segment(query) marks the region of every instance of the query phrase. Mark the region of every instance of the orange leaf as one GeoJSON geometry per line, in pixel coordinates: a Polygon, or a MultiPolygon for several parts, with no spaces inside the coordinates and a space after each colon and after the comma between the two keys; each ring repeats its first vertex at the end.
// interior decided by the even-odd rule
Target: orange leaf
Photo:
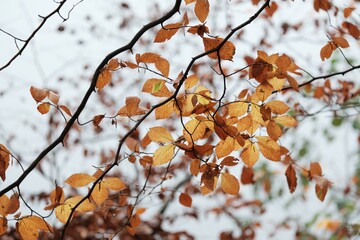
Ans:
{"type": "Polygon", "coordinates": [[[192,75],[190,76],[186,79],[184,83],[185,85],[185,90],[187,90],[197,85],[199,80],[199,79],[196,75],[192,75]]]}
{"type": "Polygon", "coordinates": [[[34,216],[26,216],[20,219],[16,224],[16,228],[22,238],[22,239],[31,240],[37,240],[39,236],[39,230],[48,232],[52,232],[52,229],[50,225],[43,219],[37,216],[32,215],[34,216]]]}
{"type": "Polygon", "coordinates": [[[9,204],[7,210],[6,209],[6,214],[14,214],[19,208],[20,204],[19,199],[19,195],[16,193],[14,193],[10,198],[9,204]]]}
{"type": "Polygon", "coordinates": [[[329,42],[323,47],[322,48],[320,52],[320,56],[322,60],[323,61],[330,58],[332,54],[335,49],[332,43],[330,42],[329,42]]]}
{"type": "Polygon", "coordinates": [[[6,233],[7,231],[8,224],[7,223],[7,219],[2,217],[0,217],[0,236],[6,233]]]}
{"type": "Polygon", "coordinates": [[[101,70],[96,83],[96,88],[98,88],[100,90],[106,86],[111,80],[111,74],[109,70],[105,68],[101,70]]]}
{"type": "Polygon", "coordinates": [[[270,120],[267,125],[267,132],[270,138],[276,141],[281,137],[283,133],[281,128],[275,121],[271,120],[270,120]]]}
{"type": "Polygon", "coordinates": [[[164,42],[167,40],[171,39],[172,36],[176,34],[179,29],[182,25],[181,23],[171,23],[173,24],[168,24],[161,28],[158,32],[155,38],[154,42],[164,42]]]}
{"type": "Polygon", "coordinates": [[[36,102],[40,102],[45,99],[48,95],[48,90],[34,87],[35,86],[31,86],[30,88],[30,92],[33,98],[36,102]]]}
{"type": "Polygon", "coordinates": [[[356,8],[350,7],[348,7],[343,10],[344,14],[344,17],[347,18],[348,18],[355,9],[356,8]]]}
{"type": "Polygon", "coordinates": [[[292,193],[295,191],[297,184],[297,180],[296,173],[292,165],[293,164],[290,164],[287,169],[285,173],[287,180],[288,186],[291,194],[292,193]]]}
{"type": "Polygon", "coordinates": [[[127,116],[129,117],[134,116],[141,115],[145,114],[145,109],[144,109],[140,107],[139,108],[140,98],[135,96],[136,97],[126,97],[125,106],[121,108],[118,112],[118,115],[121,116],[127,116]]]}
{"type": "Polygon", "coordinates": [[[9,151],[4,145],[0,144],[0,176],[3,181],[5,181],[6,177],[6,175],[5,173],[9,165],[10,159],[10,153],[9,151]]]}
{"type": "Polygon", "coordinates": [[[316,162],[312,162],[310,165],[310,172],[311,176],[322,176],[322,170],[320,164],[316,162]]]}
{"type": "Polygon", "coordinates": [[[130,225],[134,228],[138,227],[141,223],[141,220],[139,216],[137,215],[139,214],[135,214],[131,217],[130,221],[130,225]]]}
{"type": "Polygon", "coordinates": [[[222,173],[221,174],[221,187],[224,192],[228,194],[235,195],[237,195],[240,189],[240,185],[238,180],[236,177],[229,173],[224,172],[222,173]]]}
{"type": "Polygon", "coordinates": [[[59,100],[60,96],[52,91],[48,91],[48,99],[56,105],[57,105],[59,100]]]}
{"type": "Polygon", "coordinates": [[[328,187],[329,186],[326,186],[322,187],[317,184],[315,186],[315,191],[318,198],[321,202],[323,202],[327,193],[328,187]]]}
{"type": "MultiPolygon", "coordinates": [[[[56,218],[62,223],[66,223],[74,206],[82,200],[84,198],[81,196],[76,196],[68,199],[63,203],[55,209],[56,218]]],[[[81,203],[75,211],[78,212],[87,212],[92,211],[95,209],[95,205],[91,203],[87,198],[86,200],[85,200],[81,203]]]]}
{"type": "Polygon", "coordinates": [[[51,104],[50,106],[50,103],[46,102],[44,103],[42,103],[38,105],[37,109],[41,114],[45,114],[49,112],[51,104]]]}
{"type": "Polygon", "coordinates": [[[210,5],[208,0],[197,0],[195,6],[194,10],[195,14],[201,23],[205,22],[209,13],[210,5]]]}
{"type": "Polygon", "coordinates": [[[71,186],[76,188],[78,187],[82,187],[87,185],[90,183],[95,181],[96,179],[95,177],[84,173],[77,173],[72,175],[65,180],[65,182],[71,186]]]}
{"type": "Polygon", "coordinates": [[[195,176],[196,177],[200,171],[200,160],[198,159],[192,159],[191,162],[190,166],[190,170],[191,174],[195,176]]]}
{"type": "MultiPolygon", "coordinates": [[[[233,57],[235,53],[235,46],[232,42],[228,41],[220,48],[219,53],[220,59],[225,60],[232,60],[233,57]]],[[[203,40],[205,51],[208,51],[213,49],[217,47],[223,40],[222,38],[208,38],[204,37],[203,40]]],[[[218,60],[218,55],[217,51],[208,54],[208,57],[218,60]]]]}
{"type": "Polygon", "coordinates": [[[127,146],[131,151],[135,152],[139,152],[139,142],[133,138],[132,137],[128,137],[125,142],[127,146]]]}
{"type": "Polygon", "coordinates": [[[332,37],[333,42],[338,46],[342,48],[348,48],[350,46],[348,42],[345,38],[341,37],[332,37]]]}
{"type": "Polygon", "coordinates": [[[290,108],[287,104],[282,101],[278,100],[272,100],[265,104],[265,106],[270,108],[272,113],[279,114],[283,114],[287,112],[290,108]]]}
{"type": "Polygon", "coordinates": [[[155,63],[160,58],[161,58],[159,54],[154,53],[150,52],[146,52],[148,53],[145,53],[140,56],[138,60],[139,62],[148,63],[155,63]]]}
{"type": "Polygon", "coordinates": [[[186,4],[186,5],[190,4],[194,2],[196,2],[196,0],[184,0],[186,4]]]}
{"type": "Polygon", "coordinates": [[[215,150],[217,157],[217,158],[221,158],[226,156],[233,152],[235,144],[235,139],[229,136],[226,136],[228,137],[224,140],[220,140],[218,144],[216,145],[215,150]]]}
{"type": "Polygon", "coordinates": [[[169,90],[166,85],[166,81],[161,79],[151,78],[152,79],[148,79],[144,84],[142,90],[142,92],[146,92],[149,93],[154,96],[161,97],[170,97],[172,94],[169,90]]]}
{"type": "Polygon", "coordinates": [[[160,71],[163,76],[168,77],[170,68],[170,64],[169,64],[168,60],[167,60],[164,58],[159,58],[155,63],[155,67],[160,71]]]}
{"type": "Polygon", "coordinates": [[[4,195],[0,197],[0,217],[5,217],[7,214],[8,208],[10,203],[10,199],[5,195],[4,195]]]}
{"type": "Polygon", "coordinates": [[[162,146],[161,146],[154,152],[153,161],[153,163],[152,164],[156,166],[157,165],[161,165],[167,163],[173,158],[175,146],[171,144],[168,145],[162,146]]]}
{"type": "Polygon", "coordinates": [[[275,161],[280,161],[281,156],[280,145],[269,137],[265,136],[257,136],[256,138],[258,141],[258,145],[263,156],[270,160],[275,161]]]}
{"type": "Polygon", "coordinates": [[[236,158],[232,156],[229,156],[225,158],[221,161],[220,165],[225,166],[234,166],[238,164],[239,160],[236,158]]]}
{"type": "Polygon", "coordinates": [[[94,189],[91,194],[92,199],[94,200],[96,204],[100,205],[108,199],[108,197],[109,193],[107,188],[100,182],[96,184],[94,189]]]}
{"type": "Polygon", "coordinates": [[[360,31],[358,27],[352,23],[346,21],[346,22],[341,23],[343,24],[341,25],[348,30],[349,34],[355,38],[356,39],[358,39],[360,36],[360,31]]]}
{"type": "Polygon", "coordinates": [[[168,143],[175,141],[170,133],[166,128],[162,127],[151,127],[148,133],[151,140],[155,142],[168,143]]]}
{"type": "Polygon", "coordinates": [[[70,110],[67,106],[63,105],[58,106],[64,111],[67,115],[72,116],[72,114],[70,110]]]}
{"type": "Polygon", "coordinates": [[[236,117],[240,117],[242,116],[247,112],[249,104],[246,102],[232,102],[234,103],[230,103],[228,106],[229,115],[232,116],[236,117]]]}
{"type": "Polygon", "coordinates": [[[107,69],[111,71],[115,71],[118,67],[119,69],[120,64],[118,60],[118,59],[113,58],[113,59],[110,60],[107,65],[107,69]]]}
{"type": "Polygon", "coordinates": [[[179,197],[179,201],[183,206],[188,207],[190,208],[192,205],[192,200],[191,196],[185,193],[181,193],[179,197]]]}
{"type": "Polygon", "coordinates": [[[299,91],[299,90],[298,81],[297,83],[296,79],[289,75],[286,75],[286,78],[290,85],[295,91],[299,91]]]}
{"type": "Polygon", "coordinates": [[[115,191],[119,191],[123,190],[127,188],[125,183],[120,179],[115,177],[108,177],[110,178],[105,178],[102,182],[107,188],[115,191]]]}
{"type": "Polygon", "coordinates": [[[274,119],[275,122],[282,125],[286,127],[294,127],[298,125],[297,121],[291,116],[286,116],[287,115],[283,116],[278,116],[275,118],[274,119]]]}
{"type": "Polygon", "coordinates": [[[242,160],[247,166],[248,167],[252,167],[256,162],[259,158],[259,151],[256,147],[255,144],[247,140],[245,144],[244,148],[240,155],[242,159],[242,160]]]}
{"type": "Polygon", "coordinates": [[[174,105],[175,103],[173,99],[172,100],[159,107],[155,109],[155,118],[158,119],[166,119],[170,117],[174,112],[175,108],[174,105]]]}

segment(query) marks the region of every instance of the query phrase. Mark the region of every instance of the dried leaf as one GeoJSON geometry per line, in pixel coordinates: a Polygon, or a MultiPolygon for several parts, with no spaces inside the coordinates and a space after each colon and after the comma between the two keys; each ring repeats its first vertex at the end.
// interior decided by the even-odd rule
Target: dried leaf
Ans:
{"type": "Polygon", "coordinates": [[[201,23],[205,22],[209,13],[210,7],[209,1],[207,0],[197,0],[195,6],[194,10],[195,14],[201,23]]]}
{"type": "Polygon", "coordinates": [[[7,232],[8,222],[6,218],[0,217],[0,236],[6,233],[7,232]]]}
{"type": "Polygon", "coordinates": [[[118,67],[119,69],[120,64],[118,60],[119,59],[114,58],[110,60],[107,65],[107,69],[111,71],[115,71],[118,67]]]}
{"type": "Polygon", "coordinates": [[[233,102],[228,105],[228,109],[229,113],[230,116],[239,117],[243,116],[247,112],[249,104],[246,102],[233,102]]]}
{"type": "Polygon", "coordinates": [[[30,88],[30,92],[33,98],[36,102],[40,102],[45,99],[48,95],[48,90],[34,87],[35,86],[31,86],[30,88]]]}
{"type": "Polygon", "coordinates": [[[82,187],[87,185],[90,183],[95,181],[96,179],[95,177],[84,173],[77,173],[72,175],[65,180],[65,182],[71,186],[76,188],[78,187],[82,187]]]}
{"type": "Polygon", "coordinates": [[[317,184],[316,183],[315,188],[316,195],[321,202],[323,202],[327,193],[328,187],[329,186],[326,186],[322,187],[317,184]]]}
{"type": "Polygon", "coordinates": [[[125,106],[123,107],[118,111],[118,115],[121,116],[126,116],[130,117],[133,116],[142,115],[146,113],[145,109],[139,107],[140,100],[141,102],[140,98],[135,96],[136,97],[126,97],[125,106]]]}
{"type": "Polygon", "coordinates": [[[322,60],[323,61],[330,58],[334,50],[336,49],[331,42],[329,42],[323,47],[322,48],[320,52],[320,56],[322,60]]]}
{"type": "Polygon", "coordinates": [[[123,190],[127,188],[126,184],[120,179],[115,177],[107,177],[109,178],[105,178],[102,182],[105,187],[111,190],[118,191],[119,191],[123,190]]]}
{"type": "Polygon", "coordinates": [[[168,24],[161,28],[158,32],[155,38],[154,42],[164,42],[172,38],[172,36],[174,36],[182,25],[182,23],[171,23],[173,24],[168,24]]]}
{"type": "Polygon", "coordinates": [[[159,58],[155,63],[155,67],[160,71],[163,76],[168,77],[170,68],[170,64],[169,64],[168,60],[167,60],[164,58],[159,58]]]}
{"type": "Polygon", "coordinates": [[[297,180],[296,173],[292,165],[293,164],[290,164],[287,169],[285,173],[287,180],[288,186],[291,194],[292,193],[295,191],[295,190],[297,186],[297,180]]]}
{"type": "Polygon", "coordinates": [[[236,177],[229,173],[224,172],[222,173],[221,174],[221,187],[224,192],[228,194],[235,195],[239,194],[240,186],[238,179],[236,177]]]}
{"type": "Polygon", "coordinates": [[[67,106],[63,105],[58,106],[68,115],[69,115],[71,118],[72,114],[70,110],[67,106]]]}
{"type": "MultiPolygon", "coordinates": [[[[219,53],[220,59],[225,60],[232,60],[233,57],[235,53],[235,46],[232,42],[228,41],[220,48],[219,53]]],[[[203,40],[205,51],[208,51],[213,49],[217,47],[223,40],[222,38],[208,38],[204,37],[203,40]]],[[[217,51],[216,51],[209,54],[208,55],[210,58],[218,60],[218,55],[217,51]]]]}
{"type": "Polygon", "coordinates": [[[108,199],[109,195],[108,189],[100,182],[98,183],[97,183],[91,194],[92,199],[94,200],[96,204],[100,205],[108,199]]]}
{"type": "Polygon", "coordinates": [[[6,211],[6,214],[14,214],[19,208],[20,207],[19,196],[17,193],[14,193],[10,198],[9,204],[6,211]]]}
{"type": "Polygon", "coordinates": [[[275,122],[282,125],[286,127],[294,127],[298,125],[298,123],[292,116],[288,116],[284,115],[286,116],[279,116],[275,118],[274,119],[275,122]]]}
{"type": "Polygon", "coordinates": [[[229,136],[224,140],[220,140],[218,144],[216,145],[215,150],[217,157],[217,158],[221,158],[226,156],[233,152],[235,144],[235,139],[229,136]]]}
{"type": "Polygon", "coordinates": [[[184,85],[185,83],[185,90],[187,90],[197,85],[199,80],[199,79],[196,75],[192,75],[190,76],[186,79],[184,85]]]}
{"type": "Polygon", "coordinates": [[[245,144],[244,148],[240,155],[242,159],[242,160],[246,165],[247,167],[251,167],[256,163],[259,158],[259,151],[255,145],[255,144],[247,140],[245,144]]]}
{"type": "Polygon", "coordinates": [[[285,114],[290,108],[287,104],[282,101],[278,100],[272,100],[265,104],[265,106],[270,108],[272,113],[277,114],[285,114]]]}
{"type": "Polygon", "coordinates": [[[150,128],[149,132],[148,133],[151,140],[155,142],[168,143],[173,142],[174,140],[171,134],[166,128],[162,127],[158,126],[160,127],[154,127],[150,128]]]}
{"type": "Polygon", "coordinates": [[[316,162],[312,162],[310,165],[310,172],[311,176],[322,176],[322,170],[320,164],[316,162]]]}
{"type": "Polygon", "coordinates": [[[43,219],[37,216],[32,215],[34,216],[26,216],[20,219],[16,224],[16,228],[22,238],[22,239],[31,240],[37,240],[39,236],[39,230],[48,232],[52,232],[52,229],[50,225],[43,219]]]}
{"type": "Polygon", "coordinates": [[[161,97],[170,97],[172,94],[169,90],[166,85],[166,81],[161,79],[151,78],[152,79],[148,79],[144,84],[142,90],[142,92],[146,92],[149,93],[154,96],[161,97]]]}
{"type": "Polygon", "coordinates": [[[190,208],[192,205],[192,200],[191,196],[185,193],[181,193],[179,197],[179,201],[183,206],[188,207],[190,208]]]}
{"type": "Polygon", "coordinates": [[[170,118],[170,116],[174,113],[175,109],[174,105],[175,103],[173,99],[163,105],[155,109],[155,118],[158,119],[166,119],[170,118]]]}
{"type": "Polygon", "coordinates": [[[156,166],[157,165],[161,165],[167,163],[173,158],[175,146],[171,144],[168,145],[162,146],[161,146],[154,152],[153,161],[153,163],[152,164],[156,166]]]}
{"type": "Polygon", "coordinates": [[[345,38],[341,37],[332,37],[333,42],[338,46],[342,48],[348,48],[350,46],[348,42],[345,38]]]}
{"type": "MultiPolygon", "coordinates": [[[[66,201],[55,209],[55,214],[58,220],[63,223],[66,223],[74,206],[82,200],[84,198],[81,196],[76,196],[66,200],[66,201]]],[[[81,203],[75,211],[78,212],[87,212],[92,211],[95,209],[95,205],[91,203],[87,198],[86,200],[85,200],[81,203]]]]}
{"type": "Polygon", "coordinates": [[[105,87],[109,82],[110,84],[111,78],[111,72],[107,69],[105,68],[101,70],[96,83],[96,88],[100,90],[105,87]]]}
{"type": "Polygon", "coordinates": [[[49,112],[51,106],[50,103],[46,102],[44,103],[42,103],[38,105],[37,109],[41,114],[45,114],[49,112]]]}
{"type": "Polygon", "coordinates": [[[244,166],[242,170],[241,179],[241,183],[244,184],[252,184],[256,181],[254,181],[254,176],[253,169],[248,167],[244,166]]]}
{"type": "Polygon", "coordinates": [[[9,151],[4,145],[0,144],[0,176],[3,181],[5,181],[6,177],[6,171],[9,165],[10,159],[10,153],[9,151]]]}

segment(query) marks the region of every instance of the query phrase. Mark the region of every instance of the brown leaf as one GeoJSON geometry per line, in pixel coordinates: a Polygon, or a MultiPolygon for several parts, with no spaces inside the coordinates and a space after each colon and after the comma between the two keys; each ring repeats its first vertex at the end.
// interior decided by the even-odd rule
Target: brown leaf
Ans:
{"type": "Polygon", "coordinates": [[[99,127],[99,125],[105,116],[106,115],[97,115],[93,118],[92,122],[94,127],[99,127]]]}
{"type": "Polygon", "coordinates": [[[140,107],[139,106],[140,101],[141,101],[139,97],[133,96],[135,97],[126,97],[125,105],[126,103],[126,105],[119,110],[118,113],[119,116],[127,116],[129,117],[134,116],[141,115],[145,114],[146,110],[140,107]]]}
{"type": "Polygon", "coordinates": [[[321,202],[323,202],[327,193],[328,187],[329,186],[326,186],[322,187],[317,184],[316,183],[315,188],[316,195],[321,202]]]}
{"type": "Polygon", "coordinates": [[[322,176],[322,170],[320,164],[316,162],[312,162],[310,165],[310,172],[311,176],[322,176]]]}
{"type": "Polygon", "coordinates": [[[331,56],[336,47],[334,48],[333,44],[330,42],[329,42],[323,47],[322,48],[320,52],[320,56],[323,62],[325,59],[329,59],[331,56]]]}
{"type": "Polygon", "coordinates": [[[171,23],[173,24],[168,24],[161,28],[158,32],[155,38],[154,42],[164,42],[170,39],[171,39],[172,36],[174,36],[182,25],[182,23],[171,23]]]}
{"type": "Polygon", "coordinates": [[[64,111],[67,115],[72,116],[72,114],[70,110],[67,106],[63,105],[58,106],[64,111]]]}
{"type": "Polygon", "coordinates": [[[295,190],[297,186],[297,180],[296,173],[292,165],[293,164],[290,164],[287,169],[285,173],[287,180],[288,186],[291,194],[292,193],[295,191],[295,190]]]}
{"type": "Polygon", "coordinates": [[[256,163],[259,158],[259,151],[255,144],[247,140],[243,150],[240,155],[242,159],[242,161],[248,166],[246,167],[251,167],[256,163]]]}
{"type": "Polygon", "coordinates": [[[345,38],[341,37],[332,37],[333,42],[338,46],[342,48],[348,48],[350,46],[348,42],[345,38]]]}
{"type": "Polygon", "coordinates": [[[192,200],[191,196],[185,193],[181,193],[179,197],[179,201],[183,206],[188,207],[190,208],[192,205],[192,200]]]}
{"type": "MultiPolygon", "coordinates": [[[[235,53],[235,46],[232,42],[228,41],[220,48],[219,53],[220,59],[225,60],[232,60],[233,57],[235,53]]],[[[205,51],[209,51],[217,47],[223,40],[222,38],[208,38],[204,37],[203,40],[205,51]]],[[[207,55],[212,59],[218,60],[218,55],[217,51],[216,51],[209,54],[207,55]]]]}
{"type": "Polygon", "coordinates": [[[19,199],[19,195],[16,193],[15,193],[10,197],[10,201],[8,207],[6,211],[6,214],[14,214],[19,208],[20,204],[19,199]]]}
{"type": "Polygon", "coordinates": [[[155,67],[160,71],[163,76],[168,77],[170,68],[170,64],[169,64],[168,60],[167,60],[164,58],[159,58],[155,63],[155,67]]]}
{"type": "Polygon", "coordinates": [[[194,10],[195,14],[201,23],[205,22],[209,13],[210,5],[208,0],[197,0],[195,6],[194,10]]]}
{"type": "Polygon", "coordinates": [[[143,86],[142,91],[143,92],[149,93],[154,96],[159,97],[170,97],[172,94],[169,90],[166,85],[166,81],[161,79],[151,78],[146,81],[143,86]]]}
{"type": "Polygon", "coordinates": [[[10,159],[10,153],[9,151],[4,145],[0,144],[0,176],[3,181],[5,181],[6,177],[6,175],[5,173],[9,165],[10,159]]]}
{"type": "Polygon", "coordinates": [[[111,78],[111,72],[107,69],[105,68],[101,70],[96,83],[96,88],[100,90],[105,87],[109,82],[110,84],[111,78]]]}
{"type": "Polygon", "coordinates": [[[119,59],[114,58],[110,60],[107,65],[107,69],[111,71],[115,71],[118,67],[119,69],[120,64],[118,60],[119,59]]]}
{"type": "Polygon", "coordinates": [[[244,166],[242,170],[241,179],[241,183],[246,184],[252,184],[256,181],[254,181],[254,176],[253,169],[248,167],[244,166]]]}
{"type": "Polygon", "coordinates": [[[41,114],[45,114],[49,112],[50,111],[50,107],[51,107],[50,103],[46,102],[44,103],[42,103],[38,105],[37,109],[41,114]]]}
{"type": "Polygon", "coordinates": [[[147,52],[143,54],[139,57],[138,61],[140,62],[147,63],[155,63],[160,58],[161,58],[159,54],[154,53],[150,52],[147,52]]]}
{"type": "Polygon", "coordinates": [[[35,86],[31,86],[30,88],[30,92],[33,98],[36,102],[40,102],[45,99],[48,95],[48,90],[34,87],[35,86]]]}

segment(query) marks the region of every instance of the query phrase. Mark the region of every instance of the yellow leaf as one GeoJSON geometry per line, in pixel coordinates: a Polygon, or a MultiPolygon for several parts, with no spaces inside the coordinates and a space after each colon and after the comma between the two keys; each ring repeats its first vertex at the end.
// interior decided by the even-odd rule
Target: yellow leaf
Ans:
{"type": "MultiPolygon", "coordinates": [[[[233,57],[235,53],[235,46],[232,42],[228,41],[220,48],[219,53],[220,59],[225,60],[232,60],[233,57]]],[[[204,37],[203,40],[205,51],[208,51],[213,49],[217,47],[223,40],[222,38],[208,38],[204,37]]],[[[216,51],[209,54],[207,55],[212,59],[218,59],[218,55],[217,51],[216,51]]]]}
{"type": "Polygon", "coordinates": [[[234,103],[230,103],[228,106],[229,115],[232,116],[236,117],[240,117],[242,116],[247,112],[249,104],[246,102],[232,102],[234,103]]]}
{"type": "Polygon", "coordinates": [[[155,142],[168,143],[175,141],[170,133],[166,128],[162,127],[151,127],[148,133],[151,140],[155,142]]]}
{"type": "Polygon", "coordinates": [[[215,150],[217,157],[217,158],[221,158],[229,155],[234,149],[235,143],[235,139],[229,136],[224,140],[220,140],[218,144],[216,145],[215,150]]]}
{"type": "Polygon", "coordinates": [[[274,117],[274,121],[277,123],[282,125],[286,127],[293,127],[297,126],[298,123],[297,122],[292,116],[279,116],[275,118],[274,117]]]}
{"type": "Polygon", "coordinates": [[[183,130],[183,134],[188,143],[192,144],[193,141],[196,141],[200,139],[204,136],[206,129],[206,125],[202,122],[196,119],[193,119],[191,120],[185,124],[185,129],[183,130]]]}
{"type": "Polygon", "coordinates": [[[108,199],[108,194],[109,196],[108,189],[100,182],[98,183],[97,183],[92,193],[91,194],[92,199],[94,200],[96,204],[100,205],[101,204],[106,200],[108,199]]]}
{"type": "Polygon", "coordinates": [[[154,152],[153,161],[153,163],[152,164],[156,166],[157,165],[161,165],[167,163],[173,158],[175,146],[171,144],[168,145],[162,146],[161,146],[154,152]]]}
{"type": "Polygon", "coordinates": [[[322,220],[315,226],[320,229],[325,229],[330,231],[333,232],[337,231],[342,223],[338,220],[330,219],[326,219],[322,220]]]}
{"type": "Polygon", "coordinates": [[[166,85],[166,81],[161,79],[151,78],[146,81],[143,86],[142,91],[143,92],[149,93],[154,96],[161,97],[168,97],[172,95],[172,94],[169,90],[166,85]]]}
{"type": "Polygon", "coordinates": [[[278,100],[272,100],[265,104],[265,106],[270,108],[272,113],[279,114],[283,114],[287,112],[290,108],[289,106],[282,101],[278,100]]]}
{"type": "Polygon", "coordinates": [[[284,79],[280,79],[276,77],[274,77],[272,78],[267,81],[273,88],[273,90],[278,91],[280,91],[283,87],[285,83],[286,80],[284,79]]]}
{"type": "Polygon", "coordinates": [[[31,240],[37,240],[39,236],[39,230],[48,232],[52,232],[52,229],[50,225],[43,219],[37,216],[25,216],[17,222],[16,227],[17,230],[22,238],[22,239],[31,240]]]}
{"type": "Polygon", "coordinates": [[[35,86],[31,86],[30,88],[30,92],[33,98],[36,102],[40,102],[45,99],[48,95],[48,90],[34,87],[35,86]]]}
{"type": "Polygon", "coordinates": [[[167,60],[164,58],[159,58],[155,63],[155,67],[160,71],[163,76],[168,77],[170,68],[170,64],[169,64],[168,60],[167,60]]]}
{"type": "Polygon", "coordinates": [[[182,25],[181,23],[171,23],[173,24],[168,24],[161,28],[158,32],[155,38],[154,42],[164,42],[167,40],[171,39],[172,36],[176,34],[179,29],[182,25]]]}
{"type": "Polygon", "coordinates": [[[37,109],[41,114],[45,114],[49,112],[51,104],[50,106],[50,103],[46,102],[44,103],[42,103],[38,105],[37,109]]]}
{"type": "Polygon", "coordinates": [[[197,0],[195,6],[194,10],[195,14],[199,20],[201,22],[205,22],[209,13],[210,6],[208,0],[197,0]]]}
{"type": "Polygon", "coordinates": [[[269,137],[263,136],[257,136],[256,138],[258,141],[258,145],[260,150],[264,157],[265,157],[270,160],[275,161],[280,161],[281,156],[280,145],[269,137]]]}
{"type": "Polygon", "coordinates": [[[197,86],[195,90],[195,93],[197,93],[197,96],[198,102],[202,104],[202,105],[206,105],[209,104],[210,100],[209,98],[211,95],[211,91],[205,87],[201,86],[197,86]]]}
{"type": "Polygon", "coordinates": [[[251,167],[256,163],[259,158],[259,151],[255,145],[255,144],[248,140],[247,139],[243,150],[240,155],[242,159],[243,162],[245,163],[247,167],[251,167]]]}
{"type": "Polygon", "coordinates": [[[221,187],[224,192],[228,194],[235,195],[239,194],[240,186],[238,179],[236,177],[229,173],[224,172],[222,173],[221,174],[221,187]]]}
{"type": "Polygon", "coordinates": [[[96,83],[96,88],[98,88],[100,90],[106,86],[111,80],[111,74],[109,70],[105,68],[101,70],[96,83]]]}
{"type": "Polygon", "coordinates": [[[115,177],[108,177],[110,178],[105,178],[102,182],[106,187],[110,189],[115,191],[119,191],[123,190],[127,188],[125,183],[120,179],[115,177]]]}
{"type": "Polygon", "coordinates": [[[174,112],[175,109],[174,106],[175,103],[174,100],[172,100],[155,109],[155,118],[158,119],[166,119],[170,117],[174,112]]]}
{"type": "MultiPolygon", "coordinates": [[[[83,197],[81,196],[76,196],[68,199],[63,203],[55,209],[55,214],[58,220],[63,223],[66,223],[69,217],[73,207],[83,199],[83,197]]],[[[87,198],[85,201],[81,203],[77,209],[74,211],[79,212],[87,212],[91,211],[95,209],[95,205],[93,205],[87,198]]]]}
{"type": "Polygon", "coordinates": [[[96,179],[95,177],[84,173],[77,173],[72,175],[65,180],[65,182],[71,186],[76,188],[78,187],[82,187],[87,185],[90,183],[95,181],[96,179]]]}
{"type": "Polygon", "coordinates": [[[263,102],[271,95],[274,89],[273,89],[272,85],[265,81],[256,87],[254,94],[251,97],[251,99],[254,103],[263,102]]]}
{"type": "Polygon", "coordinates": [[[185,193],[181,193],[179,197],[179,201],[183,206],[188,207],[190,208],[192,205],[192,200],[191,196],[185,193]]]}
{"type": "Polygon", "coordinates": [[[185,83],[185,90],[187,90],[197,85],[199,80],[199,79],[196,75],[192,75],[190,76],[186,79],[184,85],[185,83]]]}

